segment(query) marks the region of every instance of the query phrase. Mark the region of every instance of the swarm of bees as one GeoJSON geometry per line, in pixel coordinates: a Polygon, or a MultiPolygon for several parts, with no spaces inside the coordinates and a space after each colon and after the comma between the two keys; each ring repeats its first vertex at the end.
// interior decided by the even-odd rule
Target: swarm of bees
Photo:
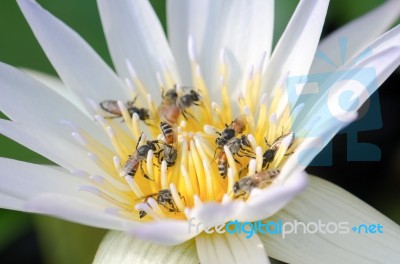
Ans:
{"type": "MultiPolygon", "coordinates": [[[[202,105],[202,97],[200,93],[189,87],[183,87],[179,91],[176,85],[161,94],[162,100],[157,110],[160,118],[160,130],[163,137],[156,140],[142,140],[143,132],[140,136],[133,152],[120,169],[119,174],[122,177],[131,176],[133,179],[140,167],[141,174],[147,179],[152,181],[143,168],[143,162],[147,162],[147,156],[151,150],[159,165],[154,164],[157,168],[164,160],[168,168],[174,166],[178,157],[177,144],[177,136],[176,127],[181,114],[186,121],[189,118],[195,120],[195,117],[189,112],[189,108],[202,105]]],[[[248,136],[244,134],[247,125],[247,121],[245,115],[238,115],[229,125],[225,123],[225,128],[220,131],[216,131],[214,160],[217,160],[217,166],[220,176],[225,179],[227,175],[228,167],[228,157],[226,151],[229,151],[235,162],[241,167],[243,167],[240,161],[247,158],[251,159],[255,159],[256,155],[253,150],[248,136]]],[[[275,168],[269,168],[284,140],[289,140],[289,149],[292,145],[295,138],[294,133],[290,132],[277,137],[271,144],[265,138],[266,149],[263,153],[262,158],[262,171],[259,171],[254,174],[243,177],[234,183],[232,191],[234,198],[241,198],[246,199],[254,188],[264,188],[271,184],[275,178],[279,175],[280,171],[275,168]]],[[[147,200],[153,197],[155,201],[169,212],[179,212],[171,193],[170,189],[163,189],[156,193],[147,195],[139,199],[151,207],[147,200]]],[[[105,100],[100,103],[100,108],[113,116],[104,116],[108,119],[121,118],[123,115],[117,100],[105,100]]],[[[126,109],[130,115],[137,114],[141,120],[147,124],[151,117],[148,109],[135,106],[136,97],[131,101],[127,101],[125,105],[126,109]]],[[[144,211],[140,209],[138,217],[143,218],[148,214],[144,211]]],[[[287,153],[284,155],[289,155],[292,153],[287,153]]]]}
{"type": "MultiPolygon", "coordinates": [[[[241,166],[240,162],[235,157],[246,157],[254,159],[256,154],[252,151],[250,141],[246,135],[239,135],[246,130],[246,120],[243,116],[239,116],[230,123],[229,127],[227,124],[225,129],[220,132],[215,132],[220,136],[215,139],[216,147],[215,154],[219,150],[217,155],[218,165],[218,170],[221,176],[225,178],[227,174],[228,161],[224,148],[226,146],[233,156],[235,162],[241,166]]],[[[271,144],[265,139],[268,148],[264,151],[262,159],[262,171],[242,178],[233,185],[233,194],[235,198],[243,197],[245,200],[254,188],[264,188],[272,183],[279,173],[279,169],[268,169],[275,157],[283,141],[287,139],[289,141],[288,150],[292,145],[295,138],[294,133],[290,132],[280,136],[271,144]]],[[[284,155],[289,155],[292,153],[288,153],[284,155]]]]}

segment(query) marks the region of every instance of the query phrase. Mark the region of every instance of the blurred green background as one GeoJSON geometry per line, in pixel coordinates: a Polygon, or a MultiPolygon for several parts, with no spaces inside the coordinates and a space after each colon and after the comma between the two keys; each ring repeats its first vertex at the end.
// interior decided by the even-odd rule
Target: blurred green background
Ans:
{"type": "MultiPolygon", "coordinates": [[[[43,216],[34,216],[18,212],[0,210],[0,259],[2,263],[17,263],[21,262],[30,263],[89,263],[92,259],[99,242],[106,231],[87,227],[43,216]]],[[[335,158],[333,168],[310,168],[310,171],[337,183],[369,203],[397,222],[400,223],[400,209],[396,206],[400,201],[397,191],[400,185],[399,180],[399,167],[395,165],[400,160],[400,151],[392,146],[399,147],[398,126],[387,125],[397,121],[385,116],[392,111],[397,104],[394,98],[400,98],[394,88],[399,85],[399,75],[395,73],[380,91],[381,104],[387,106],[387,110],[382,110],[384,126],[383,130],[370,135],[371,140],[377,139],[377,145],[383,148],[382,162],[347,164],[342,162],[340,158],[335,158]],[[373,178],[378,179],[379,183],[368,185],[373,191],[365,192],[359,185],[358,179],[364,175],[363,168],[373,178]],[[388,136],[392,142],[380,141],[383,135],[388,136]],[[386,98],[392,98],[391,102],[385,102],[386,98]],[[361,176],[351,177],[358,172],[361,176]],[[383,169],[384,176],[380,175],[383,169]]],[[[30,68],[53,74],[55,72],[34,37],[14,0],[3,0],[0,4],[0,61],[19,67],[30,68]]],[[[41,5],[74,29],[111,65],[111,60],[108,53],[98,14],[95,0],[87,0],[83,1],[75,0],[37,0],[41,5]]],[[[324,30],[325,34],[379,5],[383,0],[348,1],[342,0],[336,0],[331,3],[324,30]]],[[[49,163],[46,159],[34,153],[12,141],[0,135],[0,156],[37,163],[49,163]]],[[[276,2],[275,43],[282,32],[298,1],[294,0],[281,0],[276,2]]],[[[165,2],[160,0],[151,2],[165,27],[165,2]]],[[[342,135],[334,139],[335,145],[341,146],[344,139],[342,135]]],[[[339,152],[334,155],[344,155],[339,152]]],[[[5,117],[0,113],[1,119],[5,117]]]]}

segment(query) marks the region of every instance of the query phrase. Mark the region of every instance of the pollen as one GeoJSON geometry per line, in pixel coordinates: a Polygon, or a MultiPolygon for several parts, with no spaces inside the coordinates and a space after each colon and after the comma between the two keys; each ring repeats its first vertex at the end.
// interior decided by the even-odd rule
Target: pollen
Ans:
{"type": "Polygon", "coordinates": [[[212,98],[196,57],[193,43],[190,38],[188,47],[192,73],[192,83],[181,85],[164,65],[163,72],[155,73],[159,86],[159,98],[153,98],[147,92],[150,87],[145,88],[128,59],[126,63],[131,76],[123,81],[132,93],[132,98],[126,102],[119,98],[112,98],[98,103],[88,100],[96,113],[95,120],[109,138],[110,145],[103,144],[80,131],[73,132],[73,137],[86,148],[91,159],[107,176],[89,176],[91,186],[83,186],[79,189],[100,197],[113,205],[107,212],[138,221],[152,221],[165,218],[186,219],[185,210],[205,202],[219,202],[237,199],[247,200],[253,188],[268,188],[274,181],[283,165],[300,141],[292,131],[291,112],[282,89],[275,89],[272,95],[262,93],[262,72],[264,67],[265,53],[261,54],[259,60],[251,66],[240,90],[236,95],[232,95],[228,82],[230,71],[223,51],[220,56],[218,98],[212,98]]]}

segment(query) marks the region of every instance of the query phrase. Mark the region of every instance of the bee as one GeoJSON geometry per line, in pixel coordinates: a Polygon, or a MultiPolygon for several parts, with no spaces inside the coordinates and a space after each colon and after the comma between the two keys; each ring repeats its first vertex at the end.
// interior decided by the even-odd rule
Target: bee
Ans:
{"type": "Polygon", "coordinates": [[[266,187],[272,183],[275,178],[279,175],[280,171],[281,170],[275,169],[272,169],[264,171],[255,174],[244,177],[238,181],[234,183],[233,188],[234,197],[236,198],[241,197],[239,196],[247,197],[254,188],[257,188],[262,189],[266,187]]]}
{"type": "MultiPolygon", "coordinates": [[[[247,137],[248,136],[243,135],[239,138],[235,137],[229,140],[226,144],[232,154],[232,155],[236,155],[240,157],[246,156],[247,157],[253,158],[254,154],[253,152],[245,148],[246,147],[251,147],[251,145],[247,137]],[[253,153],[253,156],[249,155],[253,153]]],[[[221,150],[218,154],[217,158],[218,162],[218,168],[220,175],[224,178],[226,177],[227,171],[227,158],[226,154],[224,150],[221,150]]],[[[239,161],[234,158],[235,162],[241,165],[239,161]]]]}
{"type": "Polygon", "coordinates": [[[178,105],[177,104],[178,95],[176,89],[176,85],[171,89],[169,89],[164,95],[164,90],[162,93],[162,101],[158,109],[158,112],[160,116],[161,116],[163,120],[170,124],[176,124],[180,115],[181,111],[178,105]]]}
{"type": "Polygon", "coordinates": [[[271,163],[274,159],[276,154],[283,140],[288,137],[292,137],[291,138],[288,149],[293,144],[295,136],[294,137],[294,133],[290,132],[288,134],[282,135],[276,139],[275,140],[272,144],[272,145],[268,143],[266,139],[265,140],[266,143],[269,148],[269,149],[264,152],[263,155],[263,162],[262,166],[263,168],[267,167],[268,169],[269,163],[271,163]]]}
{"type": "MultiPolygon", "coordinates": [[[[108,119],[118,118],[122,117],[122,113],[120,109],[116,100],[105,100],[100,103],[100,107],[105,111],[114,115],[115,116],[104,117],[108,119]]],[[[149,110],[145,108],[139,108],[133,105],[135,104],[136,98],[132,101],[128,101],[126,104],[127,110],[131,117],[134,113],[138,114],[140,120],[144,121],[146,124],[146,120],[150,119],[149,110]]]]}
{"type": "Polygon", "coordinates": [[[142,166],[142,160],[146,160],[148,152],[151,150],[156,151],[158,146],[159,141],[155,140],[151,141],[147,140],[145,144],[139,147],[138,146],[140,142],[142,135],[138,138],[138,142],[136,146],[136,150],[129,158],[124,165],[120,170],[119,173],[121,177],[124,177],[128,175],[132,177],[132,179],[135,175],[139,166],[140,166],[145,178],[149,179],[149,177],[145,174],[143,169],[142,166]]]}
{"type": "Polygon", "coordinates": [[[164,95],[164,91],[162,94],[162,101],[159,107],[158,111],[163,120],[170,124],[176,124],[181,113],[186,120],[188,115],[190,115],[186,110],[193,105],[200,105],[199,101],[202,99],[201,95],[197,92],[191,89],[187,92],[188,87],[184,87],[186,91],[182,96],[178,96],[177,89],[177,85],[174,85],[173,89],[169,89],[164,95]]]}
{"type": "Polygon", "coordinates": [[[253,156],[248,156],[248,152],[249,153],[255,154],[251,151],[250,151],[244,147],[250,148],[251,146],[250,142],[247,137],[248,136],[242,135],[240,138],[236,137],[233,138],[229,140],[226,144],[232,154],[235,155],[235,154],[239,156],[239,157],[246,156],[253,158],[253,156]]]}
{"type": "Polygon", "coordinates": [[[187,109],[193,105],[199,106],[201,104],[199,103],[202,98],[200,94],[194,90],[190,88],[189,92],[178,98],[177,104],[181,111],[181,112],[185,119],[187,119],[187,115],[191,115],[185,110],[187,109]]]}
{"type": "Polygon", "coordinates": [[[170,167],[174,165],[177,158],[177,149],[171,145],[166,145],[164,151],[163,156],[163,160],[165,160],[167,164],[167,167],[170,167]]]}
{"type": "Polygon", "coordinates": [[[226,128],[221,132],[216,132],[218,133],[220,137],[216,138],[215,142],[217,143],[218,148],[222,149],[224,145],[225,145],[229,142],[228,141],[244,131],[247,123],[244,116],[240,114],[240,116],[233,120],[229,126],[225,124],[226,128]]]}
{"type": "MultiPolygon", "coordinates": [[[[156,202],[160,205],[167,209],[170,212],[179,212],[179,211],[173,199],[171,191],[168,189],[162,189],[157,193],[151,194],[141,198],[142,199],[150,206],[147,202],[147,199],[151,197],[155,198],[156,202]]],[[[141,210],[139,212],[139,217],[142,218],[148,214],[145,211],[141,210]]],[[[184,196],[180,196],[181,199],[184,199],[184,196]]]]}
{"type": "Polygon", "coordinates": [[[159,151],[158,154],[162,154],[160,153],[163,152],[163,155],[162,160],[165,160],[167,162],[167,166],[170,167],[174,165],[177,157],[177,149],[173,146],[176,136],[175,132],[173,128],[170,124],[164,122],[160,122],[160,127],[165,139],[165,148],[159,151]]]}

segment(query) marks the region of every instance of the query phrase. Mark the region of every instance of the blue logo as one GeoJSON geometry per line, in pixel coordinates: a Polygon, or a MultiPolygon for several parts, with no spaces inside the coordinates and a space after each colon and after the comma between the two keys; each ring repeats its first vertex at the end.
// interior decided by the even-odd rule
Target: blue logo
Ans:
{"type": "MultiPolygon", "coordinates": [[[[287,91],[289,104],[292,110],[303,105],[303,112],[309,112],[308,124],[294,119],[293,130],[299,138],[303,133],[306,138],[311,138],[320,136],[317,130],[313,130],[314,123],[332,125],[333,130],[337,127],[348,127],[343,129],[338,133],[347,133],[347,161],[379,161],[381,157],[381,152],[378,146],[367,142],[359,142],[359,132],[381,129],[382,125],[379,98],[378,93],[374,93],[378,87],[375,68],[367,67],[353,67],[356,63],[372,54],[372,50],[367,49],[355,58],[345,63],[347,46],[346,38],[340,38],[339,43],[341,62],[347,66],[339,67],[325,54],[318,49],[316,57],[330,66],[334,70],[299,76],[288,76],[285,83],[287,91]],[[355,122],[350,125],[349,120],[343,119],[344,114],[354,112],[358,109],[358,117],[355,122]]],[[[309,149],[307,158],[300,155],[300,162],[309,163],[308,158],[320,153],[310,165],[315,166],[331,166],[333,149],[330,140],[335,133],[324,138],[319,138],[320,142],[311,150],[309,149]],[[315,155],[310,155],[310,150],[315,155]]]]}

